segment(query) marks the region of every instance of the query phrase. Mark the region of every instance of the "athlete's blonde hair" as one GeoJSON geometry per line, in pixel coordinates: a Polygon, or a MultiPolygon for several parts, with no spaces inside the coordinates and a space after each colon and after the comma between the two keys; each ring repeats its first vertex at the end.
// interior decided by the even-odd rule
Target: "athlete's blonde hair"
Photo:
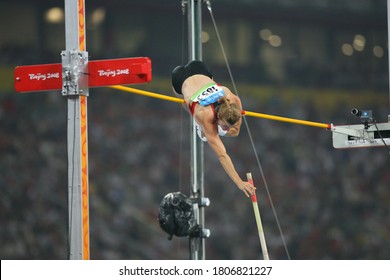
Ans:
{"type": "Polygon", "coordinates": [[[221,97],[218,101],[221,105],[219,105],[217,112],[217,118],[226,121],[228,124],[233,125],[241,118],[241,111],[237,105],[233,103],[229,102],[231,101],[225,97],[221,97]]]}

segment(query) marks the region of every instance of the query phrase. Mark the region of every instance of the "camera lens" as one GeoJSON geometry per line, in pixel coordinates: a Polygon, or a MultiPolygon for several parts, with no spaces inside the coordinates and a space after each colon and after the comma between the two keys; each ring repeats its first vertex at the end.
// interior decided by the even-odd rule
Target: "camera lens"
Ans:
{"type": "Polygon", "coordinates": [[[351,114],[357,116],[361,115],[360,114],[360,111],[357,109],[355,108],[351,110],[351,114]]]}

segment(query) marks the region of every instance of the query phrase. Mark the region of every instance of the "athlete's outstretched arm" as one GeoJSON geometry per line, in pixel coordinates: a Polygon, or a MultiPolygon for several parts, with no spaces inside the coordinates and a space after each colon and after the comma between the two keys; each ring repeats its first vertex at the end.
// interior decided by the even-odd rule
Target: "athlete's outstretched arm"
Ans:
{"type": "Polygon", "coordinates": [[[242,180],[238,174],[232,162],[230,157],[227,153],[224,145],[217,133],[215,125],[211,124],[204,124],[203,129],[208,143],[216,155],[225,171],[236,185],[239,189],[243,191],[247,197],[253,195],[255,191],[255,187],[248,182],[242,180]]]}

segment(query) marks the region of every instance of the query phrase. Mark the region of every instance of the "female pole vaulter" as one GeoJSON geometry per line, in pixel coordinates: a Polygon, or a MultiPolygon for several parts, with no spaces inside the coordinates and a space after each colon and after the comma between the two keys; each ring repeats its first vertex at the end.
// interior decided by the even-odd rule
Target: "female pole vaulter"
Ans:
{"type": "Polygon", "coordinates": [[[228,88],[215,83],[211,73],[202,61],[192,61],[186,65],[177,66],[172,72],[172,84],[175,94],[184,98],[186,104],[185,109],[190,112],[196,122],[197,134],[203,141],[208,143],[218,158],[225,171],[238,188],[248,197],[255,193],[255,187],[247,181],[243,181],[237,172],[221,140],[220,136],[236,137],[239,133],[242,122],[242,105],[239,97],[232,93],[228,88]]]}

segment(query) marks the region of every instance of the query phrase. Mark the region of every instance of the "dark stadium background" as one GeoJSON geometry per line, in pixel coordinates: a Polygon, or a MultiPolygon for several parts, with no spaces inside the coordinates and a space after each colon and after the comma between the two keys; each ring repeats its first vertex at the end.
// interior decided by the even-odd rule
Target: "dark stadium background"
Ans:
{"type": "MultiPolygon", "coordinates": [[[[372,109],[377,122],[386,122],[389,115],[387,17],[386,0],[244,0],[213,0],[213,11],[244,108],[252,111],[333,124],[357,124],[360,120],[349,113],[352,108],[372,109]]],[[[67,189],[66,100],[59,92],[15,93],[13,86],[13,68],[22,65],[60,62],[60,53],[65,47],[64,20],[60,18],[49,21],[47,15],[51,8],[63,8],[63,1],[0,1],[0,259],[67,259],[67,189]]],[[[174,237],[171,242],[157,224],[158,205],[165,194],[174,191],[190,192],[189,116],[176,104],[103,88],[90,90],[88,101],[89,141],[90,225],[91,259],[189,259],[188,239],[174,237]]],[[[332,132],[321,129],[259,119],[247,118],[290,254],[292,259],[390,259],[390,155],[385,148],[335,150],[332,146],[332,132]]],[[[153,81],[138,88],[171,95],[170,74],[173,67],[187,61],[186,46],[187,40],[180,0],[132,0],[90,1],[86,0],[87,48],[91,60],[126,57],[146,56],[151,58],[153,65],[153,81]]],[[[205,192],[212,202],[206,209],[206,227],[211,230],[211,237],[206,240],[206,259],[257,259],[262,257],[251,204],[231,182],[206,144],[205,149],[205,192]]],[[[257,190],[270,259],[286,259],[287,255],[273,215],[246,130],[236,139],[223,140],[239,173],[244,177],[246,172],[252,172],[257,190]]],[[[232,87],[208,10],[204,6],[203,15],[204,30],[203,59],[212,70],[217,81],[232,87]]]]}

